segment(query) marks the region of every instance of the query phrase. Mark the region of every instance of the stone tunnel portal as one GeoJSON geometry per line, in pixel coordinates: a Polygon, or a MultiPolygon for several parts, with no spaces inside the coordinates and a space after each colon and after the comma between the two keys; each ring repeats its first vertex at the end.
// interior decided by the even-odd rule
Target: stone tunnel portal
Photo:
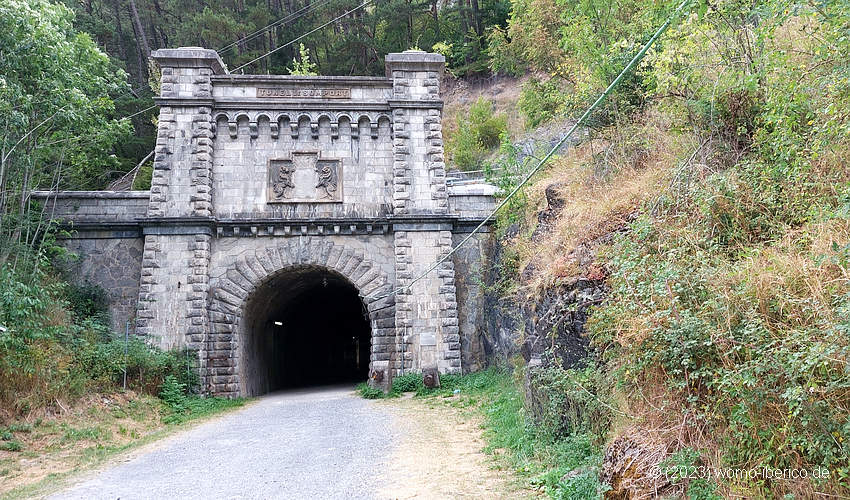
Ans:
{"type": "Polygon", "coordinates": [[[252,396],[286,388],[365,381],[368,375],[370,356],[371,326],[362,301],[355,286],[339,273],[317,266],[299,266],[283,270],[254,292],[246,304],[239,352],[240,382],[244,394],[252,396]]]}

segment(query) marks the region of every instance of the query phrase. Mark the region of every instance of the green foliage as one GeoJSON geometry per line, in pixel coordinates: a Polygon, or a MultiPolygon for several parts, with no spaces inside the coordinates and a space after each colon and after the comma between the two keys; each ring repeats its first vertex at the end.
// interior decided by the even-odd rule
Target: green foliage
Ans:
{"type": "Polygon", "coordinates": [[[310,59],[310,51],[303,43],[299,43],[299,56],[292,60],[292,65],[289,69],[289,73],[292,75],[309,76],[317,76],[317,64],[310,59]]]}
{"type": "Polygon", "coordinates": [[[109,168],[119,170],[117,160],[111,153],[116,141],[129,132],[128,123],[111,120],[115,105],[109,96],[127,90],[125,73],[114,66],[87,34],[75,31],[72,25],[74,18],[72,11],[64,6],[43,0],[8,0],[0,8],[0,47],[8,47],[0,55],[0,63],[5,68],[0,82],[0,120],[2,136],[6,182],[25,183],[18,185],[30,188],[49,183],[54,174],[51,168],[56,162],[67,163],[62,181],[81,188],[100,185],[96,178],[109,168]]]}
{"type": "Polygon", "coordinates": [[[413,373],[409,373],[393,378],[392,384],[392,392],[398,393],[413,392],[419,392],[420,390],[424,390],[424,385],[421,374],[413,373]]]}
{"type": "Polygon", "coordinates": [[[163,418],[163,422],[170,424],[178,424],[233,408],[241,407],[245,402],[245,398],[229,399],[214,397],[203,397],[189,393],[190,386],[173,375],[167,375],[161,384],[159,396],[168,412],[163,418]]]}
{"type": "Polygon", "coordinates": [[[78,32],[72,26],[73,12],[64,6],[44,0],[9,0],[0,4],[0,66],[4,67],[0,81],[0,266],[10,264],[12,269],[26,276],[45,256],[44,250],[52,231],[43,207],[30,202],[30,190],[57,188],[84,189],[101,187],[128,168],[115,154],[120,139],[128,137],[130,122],[114,120],[115,106],[112,97],[127,90],[126,77],[95,44],[87,34],[78,32]]]}
{"type": "Polygon", "coordinates": [[[357,385],[356,389],[360,396],[366,399],[379,399],[383,398],[387,396],[381,389],[372,387],[364,382],[357,385]]]}
{"type": "Polygon", "coordinates": [[[62,442],[73,442],[85,440],[92,441],[97,441],[109,439],[110,435],[109,431],[100,427],[91,427],[75,428],[63,423],[64,434],[62,438],[62,442]]]}
{"type": "Polygon", "coordinates": [[[141,339],[133,337],[125,341],[123,335],[114,335],[103,322],[96,298],[103,294],[91,285],[80,287],[66,286],[48,277],[38,266],[35,276],[22,277],[8,266],[0,266],[0,313],[0,325],[6,329],[0,332],[0,380],[0,407],[19,413],[53,403],[58,399],[66,400],[78,397],[90,390],[113,390],[121,386],[126,368],[128,388],[151,393],[156,392],[165,378],[170,375],[189,388],[196,389],[198,382],[196,355],[189,351],[163,351],[147,344],[141,339]],[[65,310],[75,311],[70,316],[65,310]]]}
{"type": "MultiPolygon", "coordinates": [[[[654,2],[635,2],[613,3],[601,0],[574,0],[563,2],[552,0],[514,0],[507,29],[494,28],[489,35],[489,50],[492,70],[516,74],[528,69],[548,74],[545,80],[533,79],[525,83],[519,105],[531,128],[564,113],[580,114],[608,85],[672,10],[673,6],[654,2]]],[[[639,70],[627,75],[589,122],[592,127],[605,126],[643,106],[648,90],[645,73],[639,70]]]]}
{"type": "Polygon", "coordinates": [[[77,320],[84,320],[90,318],[98,320],[104,324],[108,323],[108,298],[104,289],[87,281],[80,284],[69,283],[66,288],[65,292],[71,312],[72,312],[77,320]]]}
{"type": "Polygon", "coordinates": [[[12,452],[19,452],[23,450],[23,445],[19,441],[15,440],[7,440],[9,441],[3,440],[5,441],[0,441],[0,450],[12,452]]]}
{"type": "Polygon", "coordinates": [[[149,161],[141,166],[131,188],[134,190],[149,190],[151,186],[153,171],[153,165],[149,161]]]}
{"type": "Polygon", "coordinates": [[[485,155],[492,149],[499,144],[500,138],[507,130],[507,116],[503,113],[494,113],[492,102],[480,96],[470,107],[468,114],[458,119],[458,131],[446,139],[446,150],[454,164],[464,170],[471,170],[480,168],[485,155]]]}
{"type": "MultiPolygon", "coordinates": [[[[511,193],[534,166],[534,157],[526,156],[521,160],[519,159],[520,149],[511,142],[507,132],[503,132],[500,138],[500,155],[496,164],[486,163],[484,168],[486,180],[499,188],[498,196],[505,197],[511,193]]],[[[504,234],[506,230],[516,223],[520,221],[527,207],[528,198],[523,190],[519,190],[513,197],[508,200],[506,207],[497,214],[497,227],[500,234],[504,234]]],[[[519,255],[507,249],[501,262],[509,268],[504,269],[503,276],[509,276],[514,274],[518,271],[519,255]]]]}
{"type": "Polygon", "coordinates": [[[545,368],[531,370],[529,374],[534,390],[532,404],[540,431],[554,438],[576,434],[602,437],[606,435],[613,419],[611,395],[613,391],[608,378],[594,366],[566,370],[552,365],[545,368]]]}
{"type": "Polygon", "coordinates": [[[525,118],[526,126],[533,128],[566,112],[568,103],[568,95],[562,87],[563,83],[556,79],[550,79],[544,82],[532,78],[523,84],[518,106],[525,118]]]}

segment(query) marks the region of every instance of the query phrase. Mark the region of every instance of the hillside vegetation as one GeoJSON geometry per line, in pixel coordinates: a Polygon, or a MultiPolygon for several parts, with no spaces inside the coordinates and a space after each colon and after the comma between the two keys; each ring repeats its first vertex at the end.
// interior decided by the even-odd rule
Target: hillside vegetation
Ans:
{"type": "MultiPolygon", "coordinates": [[[[534,466],[540,487],[555,498],[639,498],[656,494],[697,498],[805,498],[850,496],[850,167],[850,2],[846,0],[695,0],[585,125],[579,141],[539,173],[500,216],[500,279],[490,287],[506,301],[533,302],[577,282],[595,282],[607,292],[604,301],[572,304],[591,313],[583,333],[589,340],[588,355],[578,364],[562,365],[555,343],[561,332],[550,331],[552,348],[539,367],[516,362],[515,379],[526,385],[524,407],[503,373],[489,383],[494,388],[495,444],[517,454],[516,467],[534,466]],[[705,466],[727,471],[806,470],[810,476],[779,480],[747,475],[707,476],[705,466]]],[[[58,231],[47,212],[28,198],[32,189],[102,189],[136,167],[153,147],[154,129],[150,53],[155,48],[194,45],[218,48],[231,69],[250,62],[245,72],[344,74],[382,74],[384,54],[416,47],[446,54],[449,73],[459,76],[509,75],[524,83],[513,105],[476,98],[446,113],[446,151],[456,167],[487,170],[501,187],[509,190],[536,161],[516,140],[546,136],[585,110],[676,7],[672,2],[579,0],[473,0],[453,3],[377,0],[302,39],[303,46],[284,44],[361,4],[342,2],[136,0],[92,1],[6,0],[0,4],[0,349],[0,454],[16,463],[37,415],[59,413],[73,402],[122,387],[125,368],[130,389],[160,395],[159,410],[145,413],[173,422],[217,410],[216,401],[194,398],[193,354],[161,351],[108,330],[102,290],[70,283],[58,264],[70,257],[54,244],[58,231]]]]}
{"type": "Polygon", "coordinates": [[[129,92],[126,73],[116,67],[87,34],[74,28],[72,10],[44,0],[7,0],[0,3],[0,494],[27,495],[32,484],[90,465],[187,420],[214,413],[244,402],[198,397],[197,357],[188,351],[165,351],[111,329],[106,292],[67,273],[65,264],[77,258],[55,243],[62,233],[46,208],[29,199],[32,189],[101,189],[122,170],[121,144],[133,130],[128,120],[115,117],[129,92]]]}
{"type": "MultiPolygon", "coordinates": [[[[588,137],[545,169],[501,220],[503,233],[509,235],[502,271],[505,296],[533,302],[546,291],[578,279],[602,281],[609,293],[594,309],[586,326],[591,355],[581,365],[562,367],[554,355],[529,376],[546,403],[542,420],[564,437],[591,431],[606,453],[598,494],[611,498],[635,498],[655,492],[692,497],[804,498],[850,494],[850,167],[850,4],[841,1],[799,2],[769,1],[694,2],[688,15],[678,20],[587,125],[588,137]],[[808,478],[708,477],[703,467],[744,471],[806,469],[808,478]],[[829,478],[812,478],[816,469],[828,470],[829,478]],[[555,210],[553,222],[541,216],[555,210]],[[553,197],[564,205],[552,208],[553,197]]],[[[490,51],[494,70],[537,75],[525,84],[517,104],[530,128],[562,116],[577,116],[604,88],[676,5],[654,2],[514,0],[507,27],[490,31],[490,51]]],[[[559,497],[568,480],[551,493],[559,497]]]]}

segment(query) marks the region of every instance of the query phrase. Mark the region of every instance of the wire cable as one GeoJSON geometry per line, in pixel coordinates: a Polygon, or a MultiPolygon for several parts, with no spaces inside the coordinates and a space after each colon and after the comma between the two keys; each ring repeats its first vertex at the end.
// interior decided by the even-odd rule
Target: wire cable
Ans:
{"type": "Polygon", "coordinates": [[[675,10],[644,45],[595,101],[572,126],[564,137],[553,146],[550,150],[510,193],[493,209],[475,229],[434,264],[407,284],[382,295],[373,295],[362,297],[368,300],[377,300],[392,296],[408,290],[417,282],[436,269],[462,247],[477,233],[506,205],[543,166],[575,132],[587,119],[590,115],[608,96],[618,85],[624,77],[637,63],[641,61],[649,49],[667,29],[692,0],[683,0],[675,10]]]}
{"type": "Polygon", "coordinates": [[[281,46],[275,48],[258,57],[231,70],[231,74],[244,68],[294,43],[324,28],[342,18],[372,3],[375,0],[366,0],[358,6],[347,11],[324,24],[310,31],[305,33],[281,46]]]}
{"type": "Polygon", "coordinates": [[[285,24],[302,16],[307,14],[310,11],[316,10],[330,2],[332,0],[324,0],[317,3],[313,3],[306,5],[300,9],[281,18],[260,29],[217,50],[219,54],[239,44],[240,43],[252,40],[263,34],[269,30],[282,24],[285,24]]]}

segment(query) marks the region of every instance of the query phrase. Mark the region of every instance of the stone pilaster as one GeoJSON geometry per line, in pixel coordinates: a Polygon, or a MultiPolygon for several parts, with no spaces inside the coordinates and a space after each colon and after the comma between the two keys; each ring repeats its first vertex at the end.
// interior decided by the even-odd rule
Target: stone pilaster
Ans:
{"type": "Polygon", "coordinates": [[[152,56],[160,65],[162,74],[159,118],[150,201],[144,226],[145,242],[142,266],[142,282],[137,309],[137,332],[165,348],[186,347],[199,351],[202,368],[201,374],[206,383],[206,358],[209,324],[207,305],[211,243],[213,127],[211,75],[225,73],[222,61],[213,50],[194,48],[156,50],[152,56]]]}
{"type": "MultiPolygon", "coordinates": [[[[457,373],[461,370],[457,309],[453,262],[449,259],[420,279],[416,280],[452,249],[451,225],[444,222],[423,222],[395,224],[396,280],[402,291],[396,296],[396,371],[420,371],[425,368],[437,368],[442,373],[457,373]]],[[[439,94],[439,84],[444,66],[444,56],[418,51],[409,51],[386,56],[387,74],[393,81],[393,97],[389,103],[393,110],[393,143],[394,165],[393,207],[395,216],[445,216],[448,212],[448,198],[441,126],[442,101],[439,94]]]]}

